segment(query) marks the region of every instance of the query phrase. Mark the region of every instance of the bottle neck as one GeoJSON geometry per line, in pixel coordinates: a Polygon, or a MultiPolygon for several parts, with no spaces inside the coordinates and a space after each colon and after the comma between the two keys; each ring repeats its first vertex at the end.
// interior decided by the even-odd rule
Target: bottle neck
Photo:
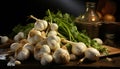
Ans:
{"type": "Polygon", "coordinates": [[[96,6],[94,2],[87,2],[86,5],[86,11],[95,11],[95,6],[96,6]]]}

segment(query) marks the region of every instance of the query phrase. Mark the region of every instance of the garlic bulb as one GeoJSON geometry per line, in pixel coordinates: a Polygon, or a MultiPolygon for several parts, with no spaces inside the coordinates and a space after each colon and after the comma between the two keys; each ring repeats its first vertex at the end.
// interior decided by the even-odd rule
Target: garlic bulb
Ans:
{"type": "Polygon", "coordinates": [[[18,32],[17,35],[14,36],[14,41],[18,42],[22,39],[24,38],[24,33],[22,32],[18,32]]]}
{"type": "Polygon", "coordinates": [[[81,60],[80,58],[80,63],[84,61],[84,59],[89,59],[87,60],[95,61],[99,60],[100,53],[97,49],[90,47],[91,48],[87,48],[84,53],[85,55],[81,60]]]}
{"type": "Polygon", "coordinates": [[[40,60],[41,65],[46,65],[50,64],[53,60],[53,59],[52,55],[48,54],[49,53],[44,53],[41,58],[41,62],[40,60]]]}
{"type": "Polygon", "coordinates": [[[23,48],[27,48],[33,55],[34,50],[34,46],[32,44],[28,43],[27,43],[25,44],[24,44],[23,48]]]}
{"type": "Polygon", "coordinates": [[[7,36],[0,36],[0,43],[2,43],[2,44],[7,42],[9,39],[7,36]]]}
{"type": "Polygon", "coordinates": [[[99,38],[94,38],[93,41],[94,39],[97,43],[102,45],[103,43],[103,41],[99,38]]]}
{"type": "Polygon", "coordinates": [[[55,40],[56,42],[60,43],[61,40],[59,36],[55,35],[52,35],[47,37],[47,42],[51,40],[55,40]]]}
{"type": "Polygon", "coordinates": [[[49,31],[47,36],[49,36],[47,37],[55,35],[56,36],[57,35],[57,31],[53,30],[52,30],[50,31],[49,31]]]}
{"type": "Polygon", "coordinates": [[[19,60],[23,60],[21,61],[28,59],[30,55],[30,51],[26,48],[21,47],[19,48],[15,51],[15,58],[19,60]]]}
{"type": "Polygon", "coordinates": [[[15,42],[16,43],[12,43],[10,46],[10,50],[14,52],[19,48],[22,47],[22,44],[15,42]]]}
{"type": "Polygon", "coordinates": [[[82,55],[84,53],[87,48],[87,46],[82,42],[77,42],[79,43],[74,42],[70,42],[72,46],[72,50],[71,50],[73,54],[74,54],[78,56],[82,55]]]}
{"type": "Polygon", "coordinates": [[[54,51],[59,48],[60,48],[60,43],[58,43],[58,42],[54,40],[49,40],[51,41],[47,41],[48,44],[51,50],[54,51]]]}
{"type": "Polygon", "coordinates": [[[35,25],[34,23],[34,28],[37,30],[41,31],[45,30],[48,26],[48,24],[46,20],[36,20],[35,25]]]}
{"type": "Polygon", "coordinates": [[[55,51],[53,54],[53,61],[54,59],[55,63],[60,64],[65,64],[69,62],[70,60],[70,55],[68,51],[69,50],[66,50],[62,48],[59,48],[56,50],[55,51]]]}
{"type": "Polygon", "coordinates": [[[50,24],[51,31],[52,30],[57,31],[58,29],[58,25],[55,23],[54,23],[50,24]]]}
{"type": "Polygon", "coordinates": [[[43,46],[39,45],[41,46],[36,46],[34,49],[34,57],[36,60],[40,60],[42,55],[44,54],[42,53],[50,53],[51,51],[48,45],[41,45],[43,46]]]}
{"type": "Polygon", "coordinates": [[[41,36],[41,32],[37,30],[33,29],[29,31],[27,39],[29,43],[34,44],[35,44],[41,40],[45,38],[42,38],[41,36]]]}

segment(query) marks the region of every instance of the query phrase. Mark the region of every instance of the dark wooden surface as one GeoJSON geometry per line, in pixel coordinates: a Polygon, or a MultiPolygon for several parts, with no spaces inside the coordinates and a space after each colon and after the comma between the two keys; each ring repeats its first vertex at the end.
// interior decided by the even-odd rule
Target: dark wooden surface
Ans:
{"type": "Polygon", "coordinates": [[[76,64],[79,62],[77,61],[72,61],[67,64],[59,65],[61,64],[54,64],[54,63],[49,65],[43,66],[39,63],[39,61],[32,60],[26,61],[20,65],[18,65],[14,67],[7,67],[6,65],[6,61],[0,61],[0,67],[1,67],[3,68],[2,69],[6,68],[17,69],[69,69],[84,68],[109,68],[113,67],[118,68],[120,67],[120,54],[116,54],[118,55],[113,55],[108,57],[112,59],[112,61],[108,61],[107,62],[106,57],[102,58],[100,58],[100,60],[96,62],[89,62],[85,63],[85,62],[81,64],[76,64]],[[2,66],[1,65],[2,63],[2,66]]]}

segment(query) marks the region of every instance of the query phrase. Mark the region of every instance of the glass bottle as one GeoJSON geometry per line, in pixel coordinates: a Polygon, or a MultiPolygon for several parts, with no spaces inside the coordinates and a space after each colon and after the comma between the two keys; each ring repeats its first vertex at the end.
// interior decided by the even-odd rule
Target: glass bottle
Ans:
{"type": "Polygon", "coordinates": [[[86,2],[86,10],[84,14],[84,15],[81,16],[81,22],[88,22],[86,23],[90,22],[94,23],[95,21],[95,23],[99,21],[99,17],[95,9],[96,7],[96,3],[94,2],[86,2]]]}
{"type": "Polygon", "coordinates": [[[101,24],[100,21],[99,17],[96,11],[96,3],[94,2],[86,2],[86,9],[84,14],[79,16],[79,17],[76,18],[76,24],[78,28],[78,30],[83,31],[81,30],[86,30],[87,35],[91,37],[91,38],[95,38],[99,36],[99,28],[101,24]]]}

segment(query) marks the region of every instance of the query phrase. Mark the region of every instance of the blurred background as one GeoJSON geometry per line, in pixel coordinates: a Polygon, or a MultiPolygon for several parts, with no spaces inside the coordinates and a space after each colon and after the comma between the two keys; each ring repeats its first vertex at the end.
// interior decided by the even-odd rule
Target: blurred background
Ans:
{"type": "Polygon", "coordinates": [[[30,22],[28,21],[27,20],[29,15],[31,15],[31,14],[38,18],[43,18],[46,14],[46,12],[49,8],[52,11],[56,12],[58,9],[62,11],[63,13],[67,12],[67,13],[71,14],[76,17],[85,12],[85,2],[90,1],[96,2],[97,6],[97,10],[100,12],[104,12],[103,14],[109,13],[115,16],[116,17],[116,21],[119,22],[120,20],[120,16],[119,12],[120,4],[119,6],[120,1],[118,0],[104,0],[106,1],[102,0],[13,0],[15,1],[11,0],[4,0],[0,2],[0,25],[1,23],[0,28],[0,35],[7,35],[11,33],[13,28],[18,24],[20,24],[24,25],[30,22]],[[102,11],[103,10],[105,11],[102,11]]]}

